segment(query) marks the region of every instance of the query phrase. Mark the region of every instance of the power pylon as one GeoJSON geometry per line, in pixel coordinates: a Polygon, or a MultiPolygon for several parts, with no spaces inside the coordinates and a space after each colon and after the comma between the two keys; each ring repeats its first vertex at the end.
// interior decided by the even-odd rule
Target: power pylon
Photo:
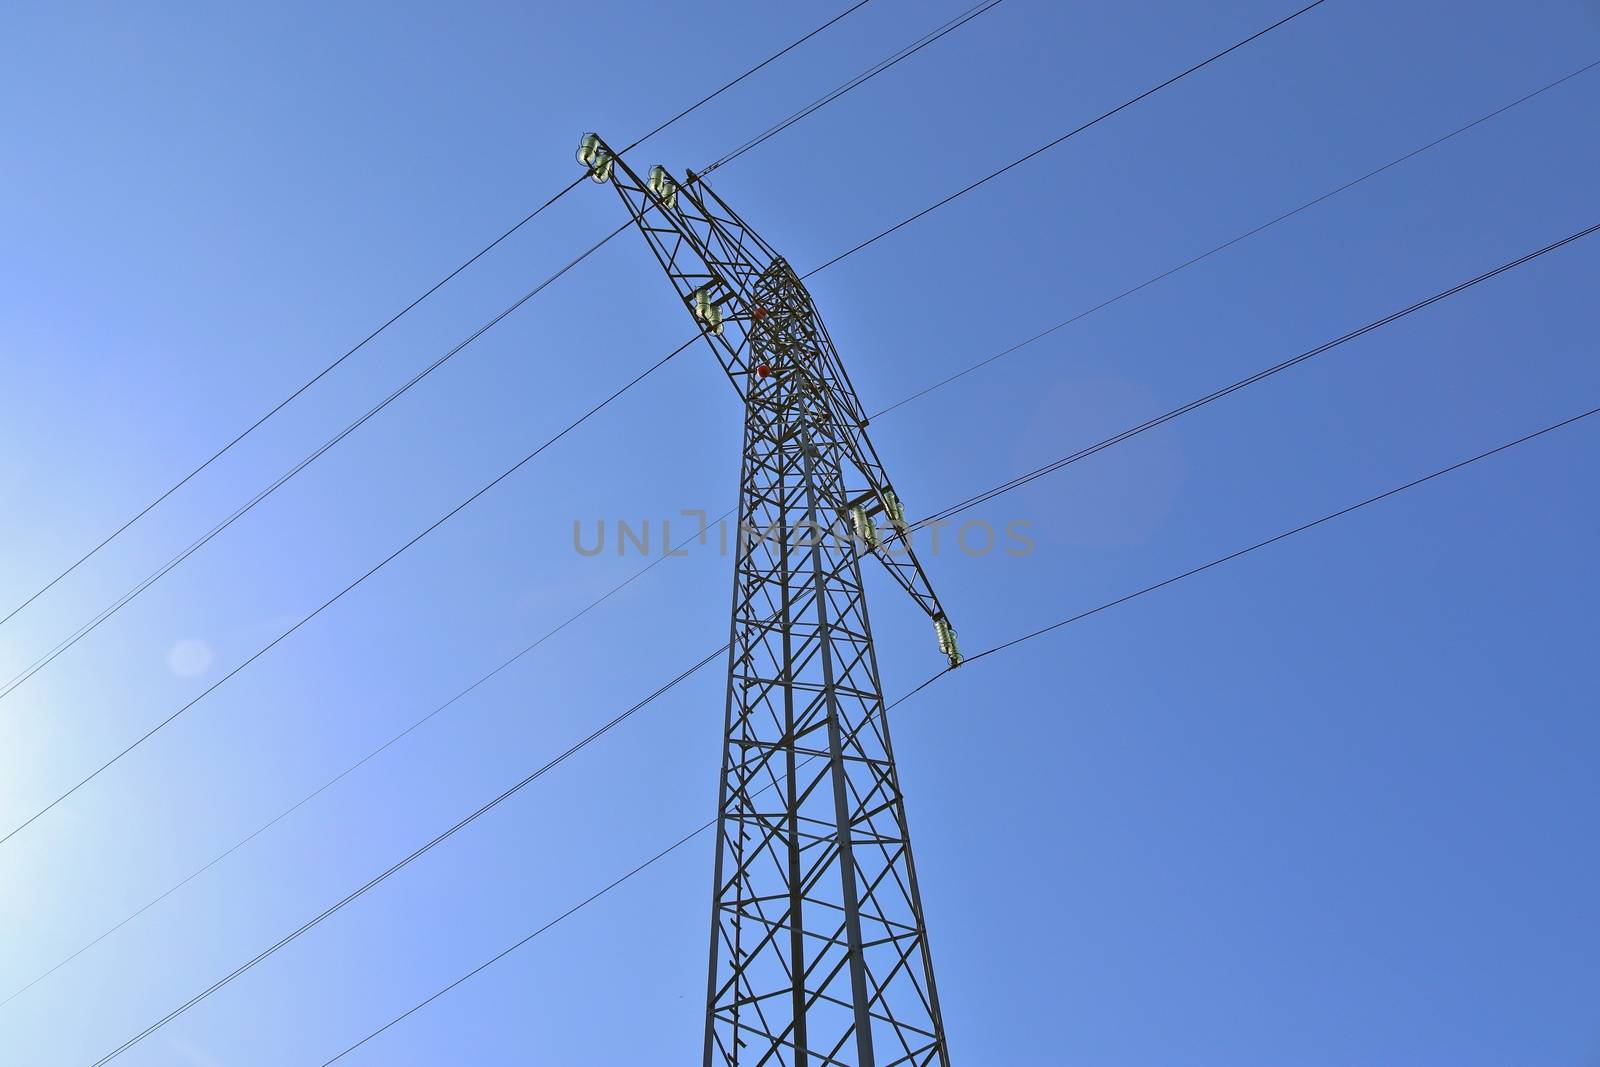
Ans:
{"type": "Polygon", "coordinates": [[[577,158],[595,181],[612,183],[745,405],[724,743],[719,802],[703,1065],[887,1067],[900,1064],[948,1066],[949,1058],[863,588],[861,559],[873,555],[933,621],[940,648],[954,667],[960,663],[953,629],[911,547],[904,510],[867,435],[867,417],[808,292],[794,270],[692,171],[680,182],[658,165],[643,180],[595,134],[583,139],[577,158]]]}

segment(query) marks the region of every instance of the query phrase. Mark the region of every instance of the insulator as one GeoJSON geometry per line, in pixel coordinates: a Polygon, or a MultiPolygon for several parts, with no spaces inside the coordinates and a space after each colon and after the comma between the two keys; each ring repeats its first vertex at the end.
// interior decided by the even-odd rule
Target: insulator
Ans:
{"type": "Polygon", "coordinates": [[[598,183],[605,183],[610,179],[615,162],[614,158],[595,133],[586,133],[582,139],[576,155],[579,163],[587,168],[591,179],[598,183]]]}
{"type": "Polygon", "coordinates": [[[705,325],[707,331],[713,335],[722,335],[723,310],[712,300],[710,292],[705,287],[694,291],[691,304],[694,317],[705,325]]]}
{"type": "Polygon", "coordinates": [[[656,198],[664,207],[671,209],[675,207],[678,193],[678,185],[664,167],[658,164],[652,167],[648,175],[647,184],[649,189],[656,198]]]}
{"type": "Polygon", "coordinates": [[[946,617],[941,616],[935,620],[936,633],[940,650],[946,655],[952,668],[959,666],[962,661],[961,654],[958,647],[956,633],[946,617]]]}
{"type": "Polygon", "coordinates": [[[903,524],[905,520],[905,511],[902,503],[893,491],[886,491],[883,495],[885,511],[890,521],[896,524],[903,524]]]}
{"type": "Polygon", "coordinates": [[[857,506],[850,509],[850,516],[856,539],[863,542],[871,549],[876,549],[879,544],[879,535],[873,519],[866,511],[864,507],[857,506]]]}

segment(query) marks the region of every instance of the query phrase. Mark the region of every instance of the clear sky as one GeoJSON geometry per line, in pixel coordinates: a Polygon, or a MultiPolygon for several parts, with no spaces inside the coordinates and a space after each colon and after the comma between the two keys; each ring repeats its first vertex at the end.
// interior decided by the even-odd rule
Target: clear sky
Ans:
{"type": "MultiPolygon", "coordinates": [[[[896,710],[895,733],[954,1063],[974,1065],[1591,1067],[1600,1062],[1600,742],[1594,658],[1600,425],[1585,423],[951,675],[896,710]]],[[[573,177],[584,130],[627,142],[847,4],[597,3],[8,4],[1,13],[0,608],[9,609],[283,396],[573,177]]],[[[877,409],[1600,58],[1600,3],[1329,0],[1315,11],[817,276],[810,286],[868,409],[877,409]]],[[[646,562],[572,550],[572,522],[660,519],[733,505],[740,412],[708,353],[696,348],[491,492],[0,849],[0,998],[24,985],[646,562]]],[[[1597,235],[985,506],[970,517],[1032,523],[1033,553],[925,560],[969,648],[989,647],[1598,404],[1597,235]]],[[[874,423],[875,439],[914,516],[928,513],[1600,220],[1597,69],[874,423]]],[[[628,232],[499,325],[0,704],[0,820],[9,830],[685,336],[690,325],[641,239],[628,232]]],[[[0,1011],[0,1063],[88,1065],[724,641],[730,561],[700,550],[668,562],[0,1011]]],[[[315,1066],[702,823],[714,810],[723,682],[717,664],[121,1057],[119,1065],[315,1066]]],[[[1295,9],[1294,1],[1005,3],[716,174],[716,189],[803,270],[1295,9]]],[[[382,1065],[698,1063],[710,884],[710,842],[701,837],[341,1061],[382,1065]]],[[[586,184],[423,305],[0,631],[0,675],[10,678],[294,462],[623,218],[613,192],[586,184]]],[[[698,167],[969,5],[878,0],[641,148],[633,163],[698,167]]],[[[872,575],[873,618],[891,698],[939,667],[931,626],[883,575],[872,575]]]]}

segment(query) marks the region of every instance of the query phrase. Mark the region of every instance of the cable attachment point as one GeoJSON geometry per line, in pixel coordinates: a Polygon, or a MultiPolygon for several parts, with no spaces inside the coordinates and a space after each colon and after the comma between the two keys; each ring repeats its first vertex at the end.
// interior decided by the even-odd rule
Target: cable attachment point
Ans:
{"type": "Polygon", "coordinates": [[[675,207],[678,195],[679,186],[664,166],[657,164],[649,171],[646,184],[650,192],[663,207],[670,210],[675,207]]]}
{"type": "Polygon", "coordinates": [[[690,308],[695,319],[703,325],[707,333],[719,337],[723,331],[722,323],[724,316],[722,309],[712,297],[711,291],[718,283],[714,280],[697,288],[691,292],[689,299],[690,308]]]}
{"type": "Polygon", "coordinates": [[[940,651],[946,655],[952,669],[960,666],[963,661],[957,642],[957,635],[947,617],[941,616],[934,620],[940,651]]]}
{"type": "Polygon", "coordinates": [[[854,538],[869,551],[876,550],[880,543],[879,533],[873,518],[862,505],[849,508],[849,512],[854,538]]]}
{"type": "Polygon", "coordinates": [[[597,134],[591,132],[584,135],[576,154],[577,161],[588,170],[590,178],[595,182],[603,184],[610,180],[616,159],[609,149],[601,140],[597,134]]]}
{"type": "Polygon", "coordinates": [[[882,496],[885,514],[891,523],[897,527],[905,523],[905,511],[903,503],[892,490],[885,490],[882,496]]]}

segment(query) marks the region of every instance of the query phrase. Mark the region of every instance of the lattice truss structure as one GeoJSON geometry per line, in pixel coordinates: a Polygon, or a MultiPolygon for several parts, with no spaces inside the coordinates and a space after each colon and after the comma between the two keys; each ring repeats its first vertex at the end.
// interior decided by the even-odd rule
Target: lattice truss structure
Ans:
{"type": "Polygon", "coordinates": [[[595,180],[612,183],[746,405],[724,746],[721,772],[704,1064],[779,1067],[949,1065],[900,785],[896,772],[862,581],[862,557],[876,556],[934,622],[941,648],[956,665],[955,634],[912,549],[902,507],[866,434],[867,418],[809,294],[794,270],[692,171],[681,184],[658,166],[643,181],[595,135],[588,135],[578,156],[595,180]]]}

